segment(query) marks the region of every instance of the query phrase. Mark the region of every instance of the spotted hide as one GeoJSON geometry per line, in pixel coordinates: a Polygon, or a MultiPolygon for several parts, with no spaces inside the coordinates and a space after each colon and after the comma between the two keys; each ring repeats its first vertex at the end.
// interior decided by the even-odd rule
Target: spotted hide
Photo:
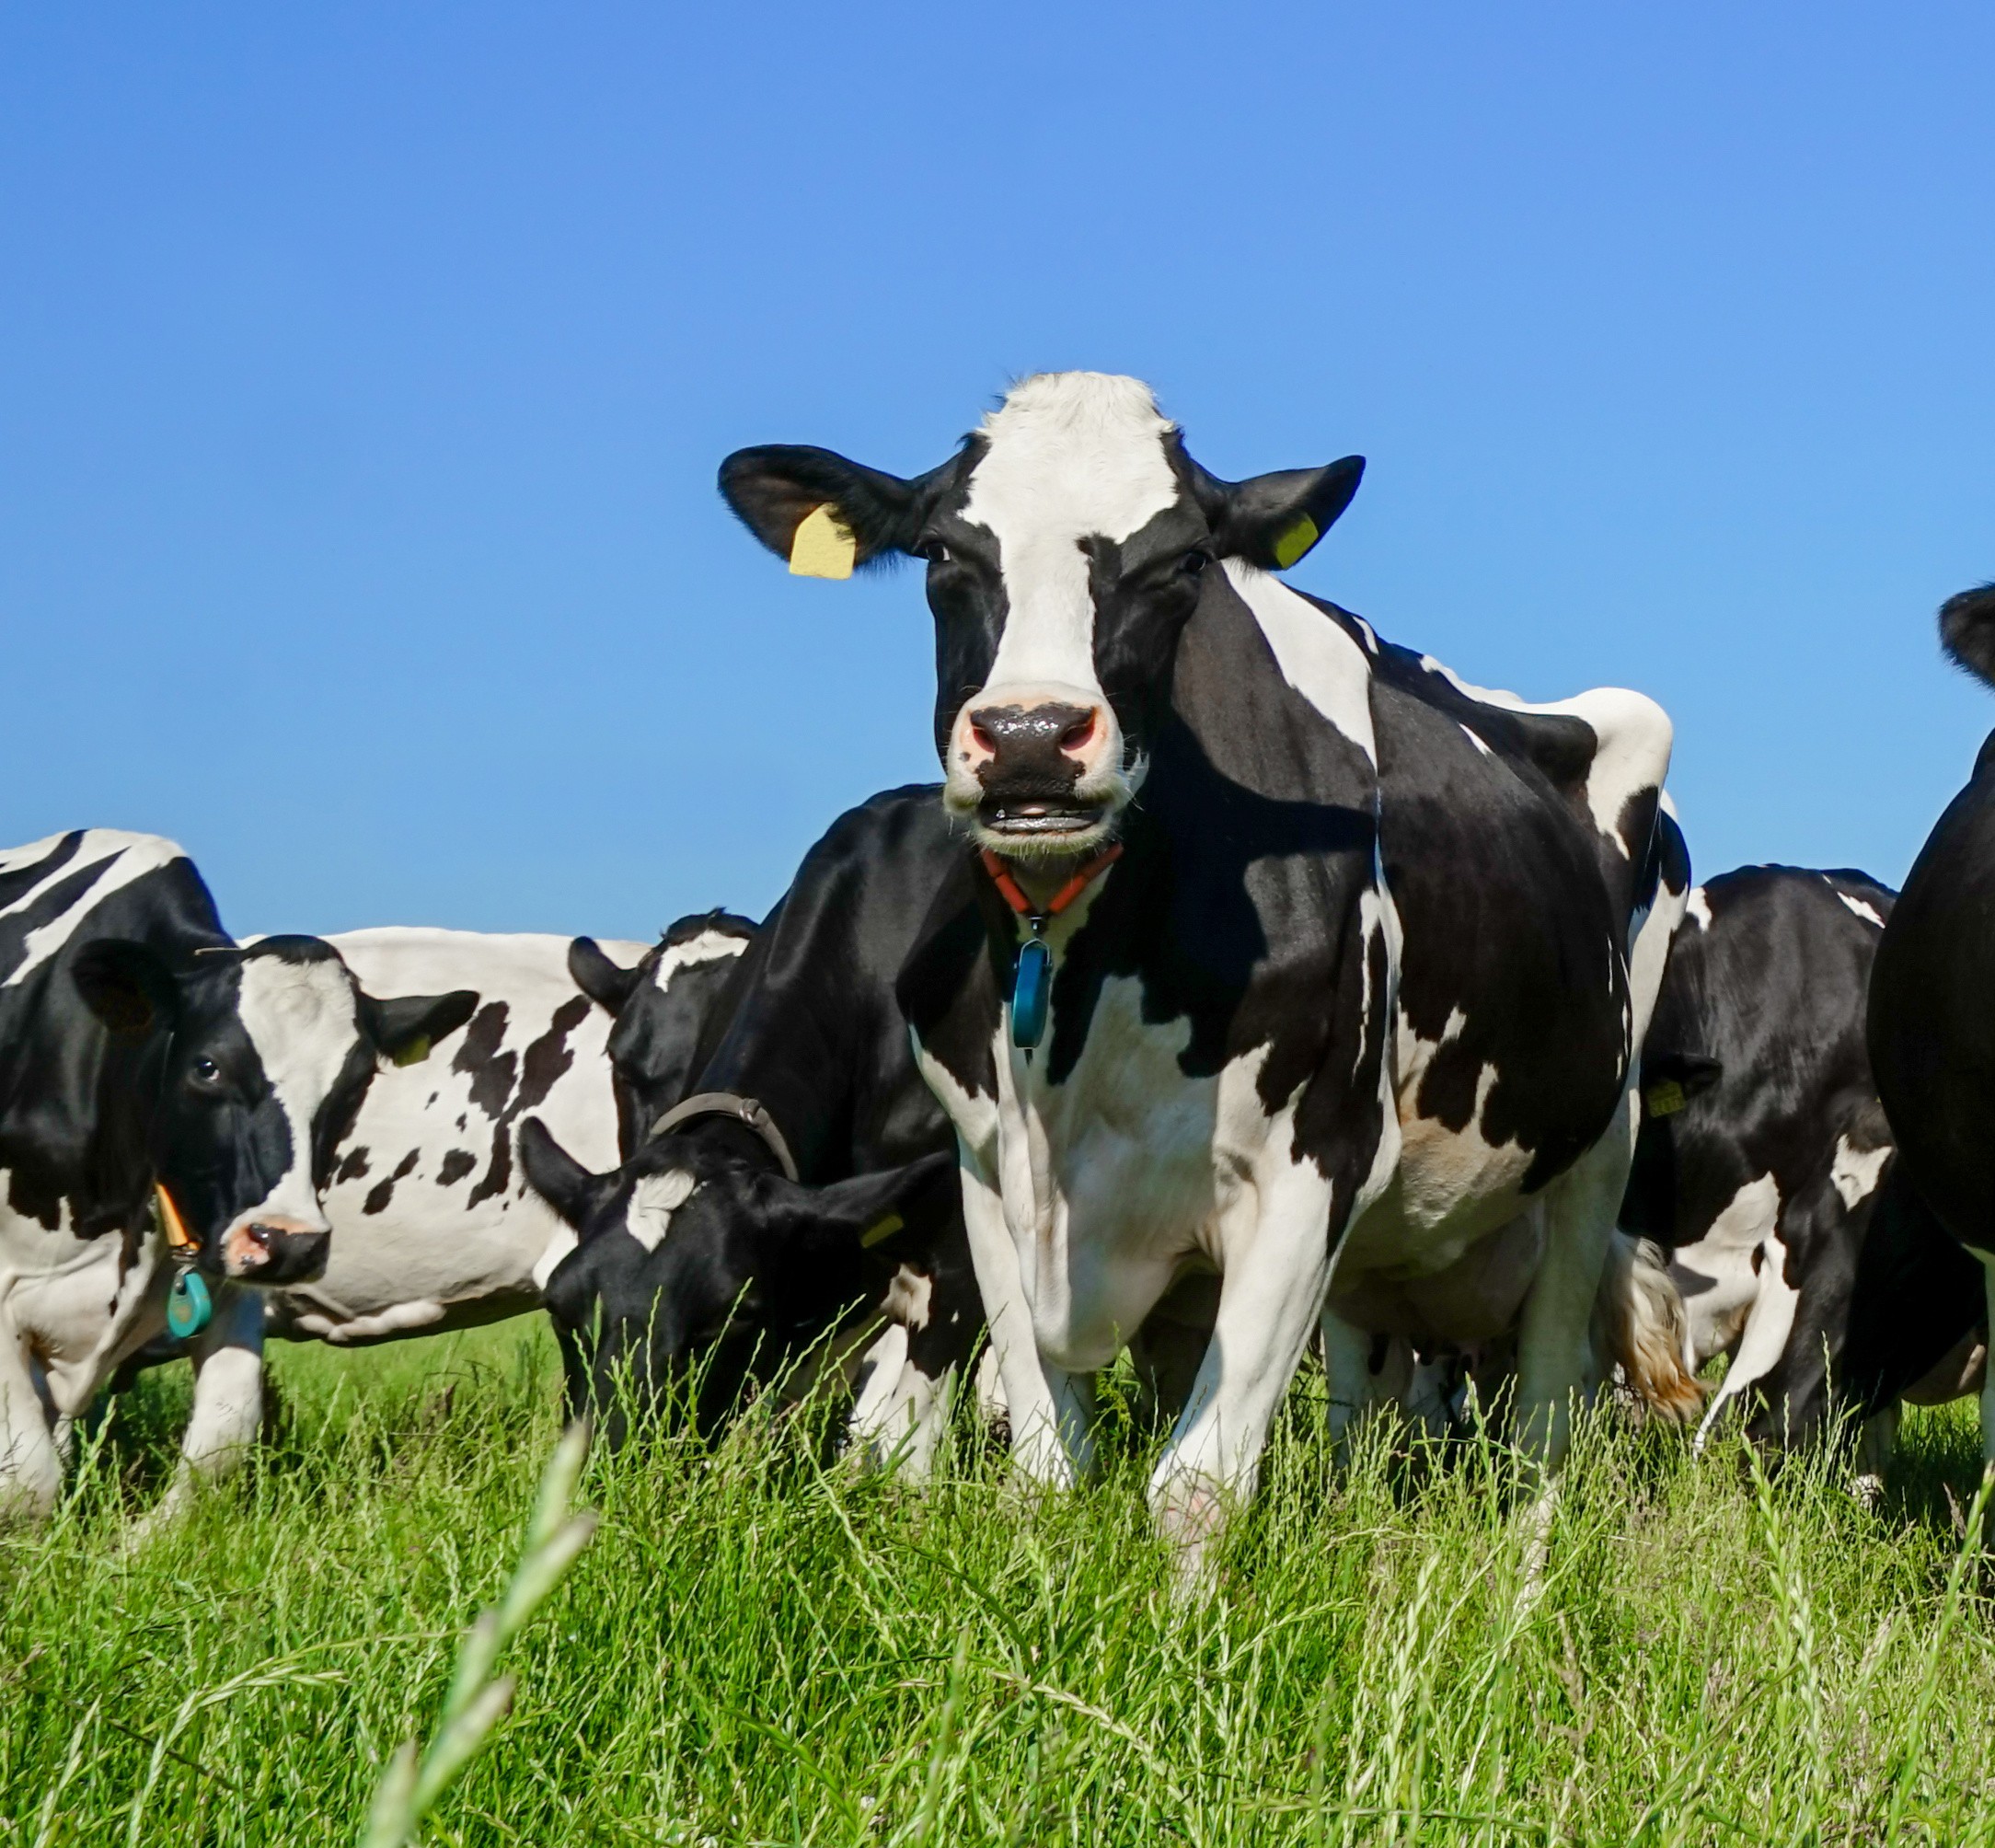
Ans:
{"type": "Polygon", "coordinates": [[[1675,825],[1658,816],[1671,727],[1651,700],[1611,690],[1542,707],[1476,688],[1275,575],[1309,551],[1356,491],[1359,459],[1226,483],[1204,469],[1137,381],[1076,373],[1025,380],[939,469],[907,481],[816,449],[748,449],[722,465],[721,491],[761,540],[807,571],[821,554],[793,544],[806,519],[847,535],[858,563],[897,551],[926,558],[939,669],[935,719],[948,806],[992,859],[958,858],[899,979],[923,1069],[957,1130],[968,1234],[1023,1467],[1065,1483],[1090,1461],[1088,1381],[1188,1272],[1220,1274],[1216,1331],[1149,1488],[1153,1509],[1192,1571],[1208,1557],[1228,1498],[1251,1491],[1270,1420],[1320,1318],[1333,1402],[1360,1402],[1374,1334],[1466,1345],[1516,1325],[1523,1438],[1549,1467],[1563,1455],[1573,1400],[1590,1386],[1588,1327],[1634,1138],[1631,1068],[1689,881],[1675,825]],[[1005,872],[1051,956],[1050,1011],[1036,1046],[1011,1005],[1028,926],[988,867],[1005,872]]]}
{"type": "Polygon", "coordinates": [[[223,930],[205,884],[178,846],[155,837],[92,828],[0,851],[0,1513],[45,1511],[57,1491],[65,1431],[119,1365],[162,1332],[176,1263],[189,1267],[216,1299],[200,1350],[204,1372],[182,1449],[183,1474],[225,1460],[246,1416],[253,1431],[259,1388],[255,1358],[266,1291],[306,1282],[327,1265],[330,1227],[323,1207],[335,1143],[362,1104],[383,1057],[416,1057],[463,1024],[479,999],[471,990],[375,999],[326,941],[291,935],[237,947],[223,930]]]}
{"type": "Polygon", "coordinates": [[[1813,1439],[1885,1392],[1865,1473],[1875,1474],[1897,1392],[1950,1396],[1974,1362],[1978,1282],[1973,1266],[1893,1176],[1893,1150],[1863,1042],[1870,971],[1897,895],[1862,872],[1757,865],[1727,873],[1694,889],[1674,941],[1642,1058],[1643,1116],[1620,1224],[1665,1248],[1686,1310],[1687,1362],[1696,1371],[1723,1352],[1730,1362],[1697,1437],[1701,1446],[1727,1407],[1744,1407],[1754,1442],[1781,1449],[1813,1439]]]}
{"type": "MultiPolygon", "coordinates": [[[[758,1103],[797,1170],[790,1181],[773,1142],[720,1106],[643,1142],[619,1170],[597,1173],[536,1123],[525,1126],[520,1146],[534,1182],[582,1238],[549,1280],[547,1303],[562,1342],[571,1408],[596,1414],[612,1441],[622,1441],[629,1404],[646,1411],[697,1379],[696,1420],[709,1432],[732,1412],[748,1388],[887,1326],[862,1364],[850,1434],[863,1453],[920,1475],[930,1461],[954,1376],[982,1326],[949,1159],[952,1131],[916,1069],[893,991],[894,977],[962,843],[929,788],[887,791],[838,819],[806,857],[789,892],[736,960],[683,1084],[685,1092],[758,1103]]],[[[654,1105],[668,1100],[641,1061],[619,1069],[619,1083],[654,1105]]],[[[632,1005],[651,1005],[640,983],[632,1005]]]]}
{"type": "MultiPolygon", "coordinates": [[[[1969,780],[1943,814],[1915,861],[1879,945],[1871,982],[1867,1022],[1869,1052],[1880,1098],[1894,1134],[1908,1184],[1984,1270],[1984,1306],[1995,1308],[1995,733],[1982,745],[1969,780]]],[[[1955,663],[1986,683],[1995,684],[1995,585],[1952,597],[1940,612],[1941,641],[1955,663]]],[[[1984,1457],[1995,1459],[1995,1371],[1985,1368],[1980,1409],[1984,1457]]]]}

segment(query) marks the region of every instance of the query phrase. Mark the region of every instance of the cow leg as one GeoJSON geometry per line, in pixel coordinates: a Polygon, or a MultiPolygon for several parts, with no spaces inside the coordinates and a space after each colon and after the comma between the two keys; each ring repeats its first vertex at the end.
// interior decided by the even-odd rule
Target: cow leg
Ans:
{"type": "Polygon", "coordinates": [[[1866,1507],[1874,1508],[1883,1496],[1887,1472],[1895,1450],[1899,1417],[1899,1406],[1894,1404],[1885,1406],[1862,1423],[1859,1438],[1852,1493],[1866,1507]]]}
{"type": "Polygon", "coordinates": [[[1159,1530],[1177,1548],[1181,1581],[1194,1582],[1206,1576],[1224,1526],[1227,1500],[1252,1493],[1268,1429],[1320,1317],[1329,1277],[1331,1186],[1312,1162],[1286,1166],[1248,1198],[1251,1220],[1221,1228],[1225,1258],[1216,1326],[1184,1413],[1151,1477],[1147,1499],[1159,1530]]]}
{"type": "Polygon", "coordinates": [[[891,1323],[865,1357],[862,1384],[848,1426],[850,1450],[870,1468],[894,1469],[910,1481],[924,1482],[931,1475],[936,1452],[948,1422],[955,1369],[950,1364],[932,1373],[913,1348],[909,1330],[891,1323]]]}
{"type": "Polygon", "coordinates": [[[1531,1209],[1545,1214],[1543,1256],[1524,1304],[1518,1340],[1516,1403],[1521,1448],[1547,1480],[1558,1471],[1569,1446],[1575,1402],[1597,1385],[1592,1326],[1595,1307],[1633,1149],[1635,1100],[1631,1092],[1620,1116],[1599,1140],[1531,1209]]]}
{"type": "MultiPolygon", "coordinates": [[[[1979,1398],[1981,1443],[1985,1467],[1995,1462],[1995,1365],[1988,1365],[1985,1369],[1979,1398]]],[[[1977,1249],[1973,1253],[1983,1264],[1985,1298],[1989,1316],[1989,1328],[1995,1332],[1995,1254],[1977,1249]]],[[[1995,1335],[1991,1335],[1991,1344],[1995,1344],[1995,1335]]]]}
{"type": "Polygon", "coordinates": [[[1727,1405],[1766,1377],[1781,1359],[1792,1333],[1800,1299],[1799,1292],[1787,1283],[1784,1273],[1786,1250],[1778,1233],[1770,1235],[1762,1246],[1759,1289],[1725,1377],[1693,1439],[1693,1452],[1701,1453],[1727,1405]]]}
{"type": "Polygon", "coordinates": [[[1384,1376],[1374,1374],[1372,1364],[1376,1338],[1346,1322],[1327,1305],[1320,1312],[1319,1324],[1327,1386],[1329,1431],[1335,1455],[1341,1460],[1346,1449],[1351,1428],[1362,1413],[1384,1398],[1397,1397],[1399,1389],[1410,1380],[1411,1350],[1397,1340],[1388,1346],[1384,1376]]]}
{"type": "Polygon", "coordinates": [[[1007,1405],[1015,1465],[1028,1480],[1058,1488],[1073,1487],[1092,1461],[1092,1441],[1087,1405],[1070,1376],[1043,1365],[1019,1265],[999,1195],[966,1156],[962,1168],[965,1230],[1007,1405]]]}
{"type": "Polygon", "coordinates": [[[190,1344],[190,1354],[196,1373],[193,1404],[175,1477],[162,1501],[140,1525],[139,1537],[177,1518],[192,1500],[197,1481],[219,1479],[239,1466],[259,1434],[263,1402],[262,1357],[264,1335],[264,1303],[259,1292],[225,1286],[218,1289],[212,1321],[190,1344]]]}
{"type": "Polygon", "coordinates": [[[0,1336],[0,1521],[43,1519],[54,1507],[61,1489],[62,1463],[35,1380],[33,1366],[26,1342],[9,1326],[0,1336]]]}

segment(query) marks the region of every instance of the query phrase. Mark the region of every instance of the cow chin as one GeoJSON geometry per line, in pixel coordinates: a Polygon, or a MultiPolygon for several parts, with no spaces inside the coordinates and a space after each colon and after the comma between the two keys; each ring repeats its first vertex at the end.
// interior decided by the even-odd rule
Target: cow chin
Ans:
{"type": "Polygon", "coordinates": [[[1083,857],[1101,849],[1114,837],[1122,814],[1135,795],[1141,776],[1116,769],[1098,772],[1055,797],[1029,790],[1013,792],[986,787],[972,774],[959,771],[945,783],[942,801],[951,816],[966,823],[977,846],[1013,860],[1054,860],[1083,857]]]}
{"type": "Polygon", "coordinates": [[[220,1242],[223,1273],[226,1278],[261,1288],[290,1286],[313,1281],[324,1276],[329,1256],[330,1231],[277,1219],[263,1219],[234,1224],[220,1242]]]}

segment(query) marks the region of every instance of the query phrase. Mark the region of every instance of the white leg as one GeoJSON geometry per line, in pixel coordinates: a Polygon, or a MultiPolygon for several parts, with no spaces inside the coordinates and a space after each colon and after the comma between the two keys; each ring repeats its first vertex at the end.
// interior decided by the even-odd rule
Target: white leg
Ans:
{"type": "Polygon", "coordinates": [[[1221,1228],[1225,1262],[1215,1332],[1183,1415],[1149,1482],[1148,1502],[1162,1531],[1180,1547],[1181,1575],[1200,1577],[1223,1526],[1226,1496],[1248,1496],[1254,1486],[1267,1430],[1320,1316],[1328,1278],[1331,1187],[1313,1164],[1284,1165],[1243,1203],[1243,1224],[1221,1228]]]}
{"type": "Polygon", "coordinates": [[[1627,1107],[1602,1138],[1532,1209],[1545,1214],[1544,1255],[1525,1303],[1519,1329],[1516,1402],[1521,1448],[1549,1477],[1556,1473],[1569,1446],[1574,1402],[1596,1385],[1592,1321],[1609,1247],[1632,1155],[1635,1105],[1631,1092],[1627,1107]]]}
{"type": "Polygon", "coordinates": [[[238,1467],[259,1434],[262,1411],[263,1298],[256,1290],[225,1285],[216,1290],[213,1316],[191,1345],[190,1355],[196,1376],[192,1409],[174,1480],[163,1500],[141,1524],[142,1532],[176,1518],[192,1498],[196,1480],[215,1480],[238,1467]]]}
{"type": "Polygon", "coordinates": [[[1785,1248],[1777,1233],[1770,1236],[1762,1246],[1758,1289],[1733,1359],[1693,1440],[1693,1452],[1701,1452],[1725,1406],[1763,1377],[1782,1357],[1792,1332],[1800,1294],[1784,1278],[1785,1248]]]}
{"type": "Polygon", "coordinates": [[[1042,1363],[1001,1197],[965,1154],[962,1167],[965,1224],[973,1262],[1009,1416],[1014,1461],[1028,1479],[1055,1487],[1073,1487],[1091,1453],[1085,1407],[1064,1373],[1055,1380],[1042,1363]]]}
{"type": "MultiPolygon", "coordinates": [[[[1362,1413],[1378,1400],[1380,1382],[1373,1379],[1370,1367],[1373,1336],[1343,1320],[1332,1308],[1323,1308],[1319,1322],[1328,1392],[1330,1437],[1340,1459],[1345,1448],[1351,1427],[1362,1413]]],[[[1403,1344],[1395,1342],[1384,1390],[1390,1396],[1401,1382],[1411,1353],[1403,1344]]]]}
{"type": "Polygon", "coordinates": [[[908,1330],[895,1323],[886,1330],[867,1355],[865,1382],[848,1422],[848,1441],[853,1453],[871,1468],[894,1468],[910,1481],[927,1481],[949,1415],[954,1369],[948,1369],[938,1379],[931,1379],[908,1358],[908,1330]]]}
{"type": "Polygon", "coordinates": [[[26,1344],[7,1321],[0,1315],[0,1522],[41,1519],[53,1508],[61,1489],[62,1464],[36,1383],[26,1344]]]}

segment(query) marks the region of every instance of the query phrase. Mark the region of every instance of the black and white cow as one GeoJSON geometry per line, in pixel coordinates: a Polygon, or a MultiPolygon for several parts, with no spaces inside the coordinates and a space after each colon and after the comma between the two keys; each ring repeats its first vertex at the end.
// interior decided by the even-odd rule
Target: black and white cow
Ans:
{"type": "MultiPolygon", "coordinates": [[[[575,938],[569,950],[568,967],[573,981],[613,1022],[605,1044],[615,1088],[619,1160],[632,1155],[663,1115],[691,1091],[703,1030],[757,928],[751,919],[721,909],[681,918],[632,966],[608,955],[591,937],[575,938]]],[[[570,1139],[559,1123],[543,1114],[547,1126],[585,1165],[602,1166],[593,1151],[570,1139]]]]}
{"type": "Polygon", "coordinates": [[[1195,1569],[1228,1494],[1251,1490],[1270,1421],[1320,1317],[1333,1402],[1359,1402],[1375,1333],[1464,1345],[1519,1325],[1518,1413],[1527,1447],[1553,1467],[1590,1369],[1589,1324],[1634,1139],[1632,1068],[1689,880],[1678,833],[1658,815],[1672,730],[1650,699],[1599,690],[1549,707],[1479,690],[1278,579],[1341,514],[1359,482],[1359,459],[1228,483],[1200,468],[1137,380],[1073,373],[1024,380],[940,468],[905,480],[816,448],[756,447],[727,458],[720,484],[733,511],[796,572],[835,576],[894,552],[925,558],[937,632],[936,743],[947,773],[943,802],[990,857],[959,860],[899,981],[922,1065],[958,1132],[968,1233],[1022,1464],[1043,1480],[1070,1482],[1090,1453],[1085,1384],[1186,1272],[1221,1274],[1216,1333],[1151,1485],[1152,1508],[1195,1569]],[[1051,1008],[1031,992],[1045,961],[1051,1008]]]}
{"type": "MultiPolygon", "coordinates": [[[[49,1507],[60,1484],[61,1435],[122,1361],[162,1330],[178,1260],[203,1280],[256,1286],[241,1297],[260,1322],[259,1291],[302,1283],[326,1267],[330,1227],[321,1204],[335,1146],[355,1115],[382,1057],[409,1057],[465,1023],[479,1001],[475,991],[375,999],[325,941],[280,936],[238,948],[222,930],[207,888],[178,846],[155,837],[92,828],[0,851],[0,1507],[37,1514],[49,1507]]],[[[209,1353],[218,1374],[186,1433],[186,1457],[213,1454],[213,1418],[232,1407],[226,1378],[242,1361],[226,1336],[250,1311],[224,1302],[209,1353]]]]}
{"type": "Polygon", "coordinates": [[[548,1280],[548,1305],[562,1341],[571,1407],[599,1414],[613,1442],[625,1437],[624,1410],[697,1380],[696,1424],[709,1432],[740,1403],[745,1384],[780,1372],[805,1350],[886,1314],[890,1326],[869,1357],[851,1426],[853,1440],[876,1458],[896,1453],[911,1475],[926,1472],[947,1408],[949,1384],[983,1326],[963,1234],[950,1125],[915,1068],[892,984],[939,885],[964,849],[930,787],[886,791],[841,817],[807,855],[790,890],[741,955],[709,1018],[698,1057],[675,1098],[640,1068],[618,1075],[648,1110],[667,1101],[694,1112],[651,1138],[615,1172],[594,1173],[541,1125],[528,1120],[519,1140],[528,1176],[582,1238],[548,1280]]]}
{"type": "Polygon", "coordinates": [[[574,1246],[574,1234],[530,1187],[513,1152],[518,1121],[530,1109],[585,1161],[609,1166],[619,1157],[609,1020],[578,990],[571,973],[575,942],[587,943],[586,967],[599,984],[611,973],[645,995],[647,1055],[659,1065],[689,1065],[718,970],[741,948],[738,939],[710,932],[705,917],[672,927],[660,945],[404,927],[362,930],[328,938],[364,987],[375,992],[467,988],[482,998],[464,1033],[432,1058],[381,1070],[335,1152],[321,1207],[333,1234],[324,1274],[309,1281],[258,1291],[217,1286],[213,1322],[190,1342],[154,1341],[120,1373],[188,1354],[196,1365],[194,1419],[203,1448],[190,1452],[156,1519],[169,1519],[201,1477],[213,1477],[247,1452],[261,1426],[262,1376],[257,1361],[265,1337],[352,1346],[442,1334],[537,1309],[548,1275],[574,1246]]]}
{"type": "MultiPolygon", "coordinates": [[[[1867,1041],[1878,1092],[1896,1139],[1903,1173],[1911,1189],[1984,1269],[1985,1304],[1995,1307],[1995,733],[1983,745],[1967,782],[1944,811],[1914,862],[1879,946],[1871,979],[1867,1041]]],[[[1983,681],[1995,685],[1995,585],[1962,593],[1943,605],[1939,618],[1942,644],[1955,662],[1983,681]]],[[[1980,1408],[1984,1455],[1995,1461],[1995,1369],[1985,1369],[1980,1408]]]]}
{"type": "Polygon", "coordinates": [[[1909,1200],[1885,1207],[1892,1148],[1863,1040],[1870,971],[1897,895],[1862,872],[1755,865],[1726,873],[1694,889],[1674,941],[1641,1058],[1644,1112],[1620,1224],[1670,1252],[1670,1269],[1684,1302],[1690,1370],[1726,1352],[1731,1362],[1696,1437],[1700,1448],[1727,1407],[1743,1403],[1755,1443],[1783,1448],[1813,1440],[1888,1380],[1916,1398],[1955,1397],[1965,1355],[1948,1380],[1921,1381],[1971,1330],[1978,1287],[1972,1265],[1909,1200]],[[1885,1213],[1869,1265],[1888,1264],[1897,1287],[1858,1290],[1875,1212],[1885,1213]]]}

